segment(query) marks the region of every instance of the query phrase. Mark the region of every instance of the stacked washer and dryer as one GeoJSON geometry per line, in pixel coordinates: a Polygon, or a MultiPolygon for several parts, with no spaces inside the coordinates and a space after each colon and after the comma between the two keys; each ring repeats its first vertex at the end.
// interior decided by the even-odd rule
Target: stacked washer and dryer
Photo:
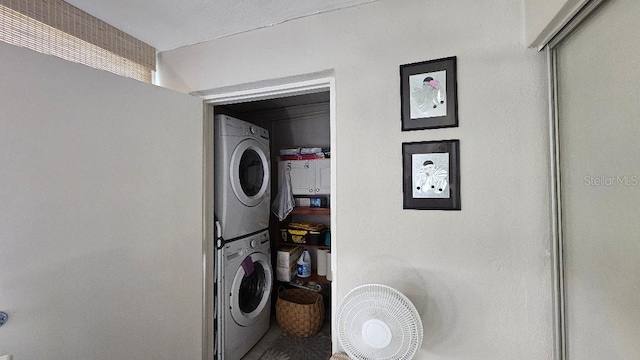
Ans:
{"type": "Polygon", "coordinates": [[[268,131],[250,123],[225,115],[215,115],[214,120],[215,144],[215,190],[214,195],[217,235],[216,315],[217,323],[216,353],[219,360],[239,360],[256,344],[270,327],[270,299],[273,282],[273,274],[271,264],[269,231],[270,203],[270,166],[269,135],[268,131]]]}

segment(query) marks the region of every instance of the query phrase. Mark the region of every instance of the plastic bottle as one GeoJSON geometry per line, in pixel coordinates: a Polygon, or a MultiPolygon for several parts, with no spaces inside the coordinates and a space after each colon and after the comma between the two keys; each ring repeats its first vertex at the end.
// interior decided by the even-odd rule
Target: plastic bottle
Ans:
{"type": "Polygon", "coordinates": [[[310,254],[307,249],[304,249],[302,254],[298,260],[297,263],[297,276],[302,278],[309,277],[311,274],[311,258],[310,254]]]}

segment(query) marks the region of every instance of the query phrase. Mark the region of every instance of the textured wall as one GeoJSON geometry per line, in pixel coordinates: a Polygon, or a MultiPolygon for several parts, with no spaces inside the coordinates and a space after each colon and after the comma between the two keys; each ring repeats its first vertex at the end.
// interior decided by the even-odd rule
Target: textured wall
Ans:
{"type": "Polygon", "coordinates": [[[377,282],[392,285],[407,294],[421,312],[425,327],[425,338],[418,359],[532,359],[551,359],[552,346],[552,317],[548,188],[546,77],[544,55],[527,49],[524,40],[524,5],[522,1],[498,0],[441,2],[418,0],[381,0],[366,5],[288,22],[280,25],[163,53],[160,57],[161,84],[187,92],[334,69],[336,81],[336,145],[331,149],[337,163],[333,205],[337,214],[336,237],[339,298],[360,283],[377,282]],[[462,212],[402,210],[402,142],[433,140],[460,139],[462,212]],[[455,55],[458,61],[459,128],[404,132],[400,130],[399,65],[455,55]]]}

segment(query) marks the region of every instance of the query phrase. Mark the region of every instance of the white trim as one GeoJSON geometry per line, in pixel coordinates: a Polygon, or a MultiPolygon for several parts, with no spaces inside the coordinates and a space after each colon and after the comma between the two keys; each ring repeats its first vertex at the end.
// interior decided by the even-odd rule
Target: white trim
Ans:
{"type": "Polygon", "coordinates": [[[215,310],[218,306],[215,301],[214,294],[217,283],[216,275],[217,271],[215,270],[218,262],[216,258],[215,241],[216,236],[215,231],[214,203],[213,192],[206,189],[214,189],[213,176],[214,178],[214,137],[213,108],[204,104],[203,115],[204,119],[203,124],[203,192],[204,196],[203,205],[203,307],[202,360],[213,360],[218,346],[215,342],[214,334],[218,331],[214,327],[215,310]]]}
{"type": "MultiPolygon", "coordinates": [[[[333,310],[331,316],[332,338],[332,354],[338,351],[338,341],[336,327],[336,314],[338,307],[338,297],[337,286],[339,277],[337,271],[337,253],[336,241],[339,237],[337,222],[337,211],[335,205],[337,201],[337,161],[336,100],[335,72],[331,69],[320,72],[269,80],[199,91],[190,94],[202,97],[208,106],[214,106],[284,97],[329,91],[330,95],[330,146],[332,155],[330,159],[331,163],[331,200],[330,204],[331,210],[330,220],[331,234],[331,269],[333,276],[331,284],[331,306],[333,310]]],[[[208,191],[212,191],[213,187],[210,187],[208,191]]]]}
{"type": "Polygon", "coordinates": [[[330,203],[331,211],[330,217],[331,233],[331,269],[327,269],[332,273],[331,294],[331,306],[332,312],[331,316],[332,342],[332,353],[338,352],[339,348],[336,321],[336,315],[339,305],[337,286],[339,277],[337,271],[337,254],[336,239],[339,238],[337,230],[337,212],[335,207],[337,196],[337,162],[336,157],[337,143],[336,102],[335,77],[332,76],[329,80],[330,98],[330,147],[332,155],[330,158],[331,168],[331,205],[330,203]]]}
{"type": "Polygon", "coordinates": [[[324,90],[328,90],[329,80],[335,76],[333,70],[326,70],[320,72],[275,79],[254,82],[192,92],[191,95],[202,97],[206,101],[218,105],[222,105],[250,101],[256,101],[281,97],[307,94],[320,92],[324,90]]]}

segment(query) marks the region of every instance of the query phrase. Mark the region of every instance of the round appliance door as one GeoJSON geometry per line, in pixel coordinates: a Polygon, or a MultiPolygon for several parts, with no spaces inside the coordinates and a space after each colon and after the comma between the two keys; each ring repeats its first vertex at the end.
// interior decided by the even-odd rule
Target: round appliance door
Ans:
{"type": "Polygon", "coordinates": [[[239,266],[232,283],[230,301],[230,309],[232,317],[237,324],[243,326],[250,326],[256,321],[258,317],[268,304],[272,286],[273,279],[273,275],[268,257],[263,253],[256,252],[250,255],[254,268],[252,273],[247,275],[243,266],[239,266]]]}
{"type": "Polygon", "coordinates": [[[269,193],[269,179],[270,173],[268,156],[260,143],[253,139],[246,139],[239,144],[234,150],[231,157],[230,170],[230,181],[234,192],[239,201],[245,205],[251,207],[260,204],[269,193]]]}

